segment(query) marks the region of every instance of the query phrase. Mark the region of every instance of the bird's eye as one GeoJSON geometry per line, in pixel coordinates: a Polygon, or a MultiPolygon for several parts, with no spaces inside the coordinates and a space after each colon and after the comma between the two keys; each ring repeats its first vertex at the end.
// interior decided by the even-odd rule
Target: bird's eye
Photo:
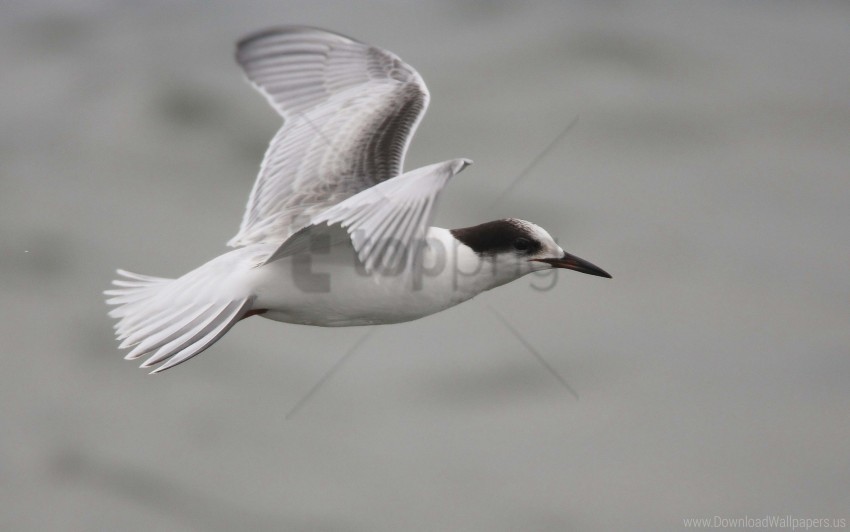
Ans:
{"type": "Polygon", "coordinates": [[[525,238],[517,238],[513,244],[514,249],[518,251],[525,251],[529,249],[530,245],[530,241],[525,238]]]}

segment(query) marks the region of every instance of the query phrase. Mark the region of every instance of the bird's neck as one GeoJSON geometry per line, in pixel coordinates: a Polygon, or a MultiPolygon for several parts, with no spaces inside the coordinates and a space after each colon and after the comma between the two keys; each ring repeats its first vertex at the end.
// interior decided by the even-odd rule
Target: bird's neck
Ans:
{"type": "Polygon", "coordinates": [[[457,291],[460,298],[467,299],[487,290],[500,286],[516,279],[524,274],[518,272],[513,268],[498,263],[494,257],[480,255],[454,237],[449,229],[430,227],[427,236],[427,247],[423,263],[426,272],[432,272],[451,284],[452,288],[457,291]]]}

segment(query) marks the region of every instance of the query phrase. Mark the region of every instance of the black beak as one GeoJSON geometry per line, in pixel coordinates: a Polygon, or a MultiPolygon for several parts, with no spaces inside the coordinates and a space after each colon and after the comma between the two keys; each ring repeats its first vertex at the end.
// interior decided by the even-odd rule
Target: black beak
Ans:
{"type": "Polygon", "coordinates": [[[560,268],[569,269],[586,274],[608,278],[612,278],[612,276],[600,268],[587,261],[565,252],[562,257],[553,259],[531,259],[535,261],[547,263],[556,268],[560,268]]]}

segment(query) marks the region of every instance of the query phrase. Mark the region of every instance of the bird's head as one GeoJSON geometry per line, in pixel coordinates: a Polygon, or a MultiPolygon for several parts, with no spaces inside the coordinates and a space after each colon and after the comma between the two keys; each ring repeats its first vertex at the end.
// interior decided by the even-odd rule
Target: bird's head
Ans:
{"type": "Polygon", "coordinates": [[[612,278],[607,272],[587,261],[565,252],[555,241],[547,231],[533,223],[523,220],[510,218],[489,222],[471,227],[451,230],[452,235],[463,244],[472,249],[478,257],[492,263],[500,278],[498,284],[511,281],[531,272],[555,268],[562,268],[601,277],[612,278]]]}

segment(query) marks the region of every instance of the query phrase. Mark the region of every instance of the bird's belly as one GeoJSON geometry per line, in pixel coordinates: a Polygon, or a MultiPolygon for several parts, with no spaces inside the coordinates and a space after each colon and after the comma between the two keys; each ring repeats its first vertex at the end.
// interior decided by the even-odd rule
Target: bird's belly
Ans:
{"type": "Polygon", "coordinates": [[[257,287],[254,309],[266,311],[261,314],[265,318],[283,322],[321,326],[352,326],[396,323],[414,320],[448,308],[469,298],[465,293],[453,289],[446,279],[435,277],[417,277],[409,271],[395,275],[369,275],[352,264],[352,255],[341,257],[327,256],[308,265],[298,263],[298,259],[285,258],[261,267],[263,271],[257,287]]]}

